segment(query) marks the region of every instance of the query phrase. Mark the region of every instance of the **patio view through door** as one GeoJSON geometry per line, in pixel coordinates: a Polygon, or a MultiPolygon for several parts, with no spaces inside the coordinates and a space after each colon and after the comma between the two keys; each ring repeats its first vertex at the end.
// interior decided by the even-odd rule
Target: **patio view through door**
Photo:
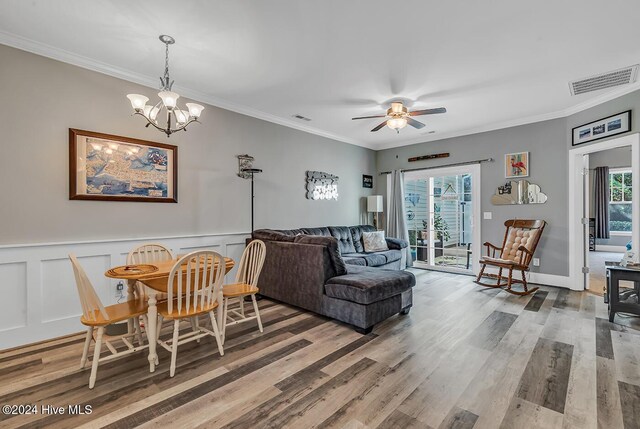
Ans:
{"type": "Polygon", "coordinates": [[[474,220],[474,192],[472,167],[459,167],[455,169],[447,168],[405,172],[404,181],[405,208],[410,245],[415,267],[472,273],[473,267],[473,256],[472,251],[474,220]]]}

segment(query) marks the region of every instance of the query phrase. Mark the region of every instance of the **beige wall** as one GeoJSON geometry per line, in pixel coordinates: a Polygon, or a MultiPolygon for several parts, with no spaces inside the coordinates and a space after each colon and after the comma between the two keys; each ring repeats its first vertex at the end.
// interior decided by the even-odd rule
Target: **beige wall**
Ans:
{"type": "Polygon", "coordinates": [[[132,116],[126,93],[141,93],[155,99],[155,90],[8,47],[0,45],[0,117],[3,123],[1,140],[0,181],[3,190],[0,208],[0,244],[7,244],[184,235],[250,231],[250,182],[237,177],[237,154],[248,153],[256,158],[255,166],[265,171],[256,178],[256,228],[265,227],[283,228],[336,224],[356,224],[362,220],[361,199],[372,192],[361,187],[361,174],[375,174],[375,152],[206,105],[201,124],[192,124],[186,133],[179,133],[168,139],[158,131],[144,127],[144,119],[132,116]],[[73,201],[68,200],[68,128],[76,128],[179,145],[179,204],[167,204],[73,201]],[[325,171],[340,176],[339,201],[310,201],[305,198],[305,170],[325,171]]]}

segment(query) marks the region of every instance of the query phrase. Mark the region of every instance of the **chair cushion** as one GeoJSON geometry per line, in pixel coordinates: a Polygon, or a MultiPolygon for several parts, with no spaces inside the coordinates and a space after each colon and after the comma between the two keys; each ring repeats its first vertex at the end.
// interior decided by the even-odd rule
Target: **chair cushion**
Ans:
{"type": "Polygon", "coordinates": [[[503,248],[501,255],[501,259],[504,259],[519,262],[521,253],[523,253],[517,249],[521,246],[523,246],[529,250],[532,250],[534,243],[537,238],[540,231],[539,229],[535,229],[517,228],[511,227],[503,248]]]}
{"type": "Polygon", "coordinates": [[[331,234],[328,227],[317,227],[315,228],[302,228],[301,231],[305,234],[309,235],[324,236],[331,236],[331,234]]]}
{"type": "Polygon", "coordinates": [[[366,266],[366,261],[363,257],[357,256],[346,255],[342,255],[343,261],[344,259],[345,264],[357,265],[362,266],[366,266]]]}
{"type": "Polygon", "coordinates": [[[511,265],[515,266],[519,264],[515,262],[516,261],[506,259],[489,257],[487,256],[483,256],[480,261],[480,263],[485,264],[485,263],[490,265],[493,264],[502,264],[511,265]]]}
{"type": "Polygon", "coordinates": [[[352,240],[355,248],[355,252],[364,252],[364,248],[362,240],[362,232],[371,232],[377,230],[373,226],[369,225],[359,225],[357,226],[353,226],[349,228],[352,236],[352,240]]]}
{"type": "Polygon", "coordinates": [[[331,278],[325,286],[325,294],[331,297],[366,305],[397,295],[409,289],[415,285],[415,278],[413,274],[405,271],[372,269],[370,268],[351,265],[348,268],[348,274],[331,278]]]}
{"type": "Polygon", "coordinates": [[[341,226],[328,226],[329,230],[332,236],[338,240],[339,248],[341,254],[353,253],[356,252],[353,241],[351,233],[349,227],[341,226]]]}

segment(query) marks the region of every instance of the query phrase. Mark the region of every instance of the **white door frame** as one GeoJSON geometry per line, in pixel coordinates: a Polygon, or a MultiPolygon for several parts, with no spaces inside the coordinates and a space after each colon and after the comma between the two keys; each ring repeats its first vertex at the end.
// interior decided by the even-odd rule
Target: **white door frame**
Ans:
{"type": "Polygon", "coordinates": [[[640,187],[640,134],[637,133],[593,144],[574,147],[569,150],[569,178],[568,182],[569,196],[569,266],[570,288],[574,290],[585,290],[584,276],[582,272],[583,260],[586,250],[586,237],[583,237],[583,229],[582,218],[585,199],[583,173],[583,156],[595,152],[626,146],[631,146],[633,199],[632,204],[632,245],[634,250],[640,249],[640,198],[637,198],[640,187]]]}
{"type": "MultiPolygon", "coordinates": [[[[422,171],[404,172],[405,177],[417,177],[420,172],[430,175],[439,175],[443,176],[467,173],[471,173],[472,177],[472,201],[473,205],[471,225],[473,229],[472,233],[471,258],[472,262],[471,271],[476,276],[480,269],[479,262],[479,257],[482,250],[481,243],[481,173],[481,167],[480,163],[475,163],[461,166],[443,167],[439,168],[437,167],[426,169],[422,171]]],[[[468,275],[470,271],[451,268],[450,269],[440,268],[436,266],[430,266],[428,269],[456,272],[468,275]]]]}

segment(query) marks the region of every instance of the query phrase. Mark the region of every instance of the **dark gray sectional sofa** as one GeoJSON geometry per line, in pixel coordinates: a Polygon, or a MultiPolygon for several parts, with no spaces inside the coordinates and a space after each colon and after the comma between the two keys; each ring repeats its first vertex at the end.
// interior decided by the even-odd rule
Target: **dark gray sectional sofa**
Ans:
{"type": "Polygon", "coordinates": [[[354,325],[357,331],[363,333],[369,333],[375,324],[397,313],[407,314],[412,304],[412,287],[416,284],[413,274],[402,270],[404,266],[403,250],[407,245],[406,241],[387,238],[389,251],[366,253],[362,246],[362,232],[376,230],[370,225],[349,227],[334,227],[306,228],[291,230],[255,230],[251,238],[263,240],[267,247],[265,263],[258,284],[261,295],[287,303],[354,325]]]}

